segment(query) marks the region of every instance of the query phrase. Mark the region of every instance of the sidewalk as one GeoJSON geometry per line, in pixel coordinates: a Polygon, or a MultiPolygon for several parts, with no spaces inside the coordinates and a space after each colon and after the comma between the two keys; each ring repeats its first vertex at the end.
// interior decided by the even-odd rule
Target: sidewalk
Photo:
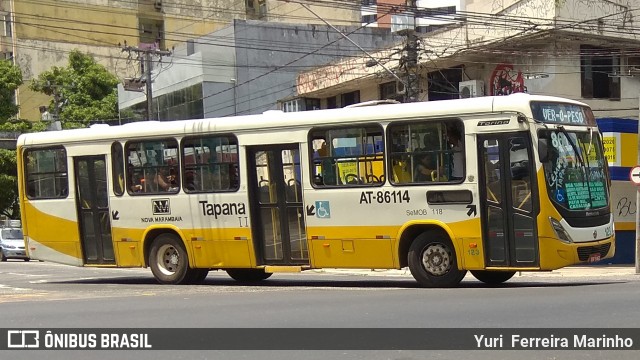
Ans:
{"type": "MultiPolygon", "coordinates": [[[[602,265],[580,266],[571,266],[556,270],[550,271],[525,271],[516,273],[514,278],[521,277],[550,277],[554,278],[569,277],[624,277],[637,275],[640,281],[640,274],[635,274],[635,267],[632,263],[628,265],[602,265]]],[[[405,276],[412,277],[408,268],[404,268],[399,270],[395,269],[319,269],[311,270],[317,273],[369,276],[397,276],[401,277],[405,276]]]]}

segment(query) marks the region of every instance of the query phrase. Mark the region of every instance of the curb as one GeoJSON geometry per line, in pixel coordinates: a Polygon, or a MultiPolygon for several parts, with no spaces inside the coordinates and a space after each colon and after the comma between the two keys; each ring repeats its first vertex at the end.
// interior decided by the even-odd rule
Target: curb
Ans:
{"type": "MultiPolygon", "coordinates": [[[[527,271],[517,272],[515,277],[550,277],[554,278],[563,277],[612,277],[640,275],[636,274],[634,265],[606,266],[594,266],[572,266],[550,271],[527,271]]],[[[397,269],[331,269],[313,269],[312,272],[320,274],[346,275],[369,276],[387,276],[398,277],[411,276],[409,268],[397,269]]]]}

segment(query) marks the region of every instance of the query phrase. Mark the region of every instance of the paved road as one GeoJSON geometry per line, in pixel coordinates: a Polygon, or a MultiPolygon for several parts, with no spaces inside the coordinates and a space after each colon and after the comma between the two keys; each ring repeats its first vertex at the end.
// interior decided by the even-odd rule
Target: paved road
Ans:
{"type": "MultiPolygon", "coordinates": [[[[240,286],[223,273],[212,273],[201,286],[158,286],[147,269],[111,269],[77,268],[47,263],[12,261],[0,264],[0,328],[27,327],[81,327],[88,328],[133,327],[157,328],[291,327],[434,328],[445,327],[478,328],[547,328],[638,327],[640,316],[637,305],[640,298],[640,276],[633,274],[633,267],[570,268],[548,273],[523,273],[499,288],[489,288],[468,276],[457,289],[422,289],[403,271],[347,271],[310,272],[289,275],[277,274],[259,286],[240,286]]],[[[557,358],[575,359],[610,358],[606,353],[598,351],[553,351],[541,352],[485,351],[472,353],[444,351],[389,351],[377,352],[355,351],[307,351],[163,352],[135,352],[136,359],[192,359],[289,359],[417,359],[438,358],[509,359],[522,357],[540,359],[557,358]]],[[[75,358],[100,359],[114,352],[73,352],[55,351],[50,358],[75,358]]],[[[639,358],[638,352],[616,351],[616,359],[639,358]]],[[[12,352],[10,359],[33,358],[25,353],[12,352]]]]}

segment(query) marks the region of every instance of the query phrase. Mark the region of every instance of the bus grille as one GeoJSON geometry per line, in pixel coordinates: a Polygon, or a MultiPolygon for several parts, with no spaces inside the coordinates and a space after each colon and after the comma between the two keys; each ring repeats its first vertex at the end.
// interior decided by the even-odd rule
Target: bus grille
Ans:
{"type": "Polygon", "coordinates": [[[602,244],[604,245],[592,246],[580,247],[577,249],[579,261],[587,261],[592,253],[593,254],[599,253],[601,257],[606,256],[609,251],[611,244],[602,244]]]}

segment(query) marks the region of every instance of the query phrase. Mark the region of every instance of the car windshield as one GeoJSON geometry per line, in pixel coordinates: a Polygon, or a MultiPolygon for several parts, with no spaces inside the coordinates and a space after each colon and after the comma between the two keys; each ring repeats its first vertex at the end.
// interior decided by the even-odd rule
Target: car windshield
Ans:
{"type": "Polygon", "coordinates": [[[23,239],[23,234],[21,229],[2,229],[1,232],[1,238],[5,240],[18,239],[23,239]]]}

